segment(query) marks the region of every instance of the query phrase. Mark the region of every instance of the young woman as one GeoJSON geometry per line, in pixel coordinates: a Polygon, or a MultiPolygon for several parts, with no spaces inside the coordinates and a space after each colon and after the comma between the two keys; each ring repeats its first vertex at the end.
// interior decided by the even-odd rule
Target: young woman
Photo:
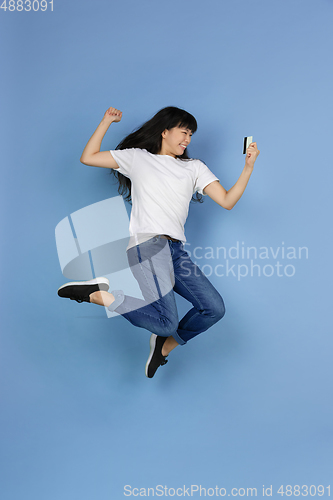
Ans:
{"type": "Polygon", "coordinates": [[[127,250],[128,261],[132,272],[139,284],[144,300],[128,296],[121,290],[114,290],[109,294],[109,281],[105,278],[98,278],[89,281],[68,283],[59,288],[57,295],[81,302],[85,301],[104,306],[121,315],[134,325],[151,331],[149,356],[146,366],[146,376],[152,378],[159,366],[166,364],[168,355],[176,346],[186,344],[188,340],[205,331],[222,318],[225,312],[223,299],[207,278],[191,260],[184,248],[185,241],[184,226],[192,196],[197,193],[196,201],[201,201],[202,195],[207,195],[224,208],[230,210],[241,197],[246,187],[259,152],[256,143],[251,143],[247,150],[245,166],[235,185],[228,192],[223,188],[218,179],[202,161],[189,159],[186,150],[197,127],[196,119],[184,110],[174,107],[168,107],[161,110],[150,120],[123,140],[115,150],[100,152],[101,142],[111,123],[120,121],[123,113],[117,109],[110,107],[84,149],[80,161],[87,165],[112,169],[119,182],[119,191],[128,201],[132,199],[132,208],[130,222],[130,238],[127,250]],[[179,322],[174,292],[186,298],[193,306],[179,322]]]}

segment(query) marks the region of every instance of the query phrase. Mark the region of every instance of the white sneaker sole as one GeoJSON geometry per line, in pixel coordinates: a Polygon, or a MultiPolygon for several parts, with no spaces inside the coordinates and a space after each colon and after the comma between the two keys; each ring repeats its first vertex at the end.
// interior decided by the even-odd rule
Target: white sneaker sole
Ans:
{"type": "Polygon", "coordinates": [[[107,285],[108,289],[109,287],[109,281],[107,278],[101,277],[102,278],[97,278],[87,281],[81,282],[83,281],[77,282],[69,282],[61,286],[58,290],[58,291],[66,287],[76,285],[98,285],[100,284],[107,285]]]}
{"type": "Polygon", "coordinates": [[[151,360],[154,353],[155,348],[156,344],[157,335],[156,334],[152,334],[150,338],[150,352],[149,357],[146,364],[145,369],[145,373],[148,378],[148,368],[151,360]]]}

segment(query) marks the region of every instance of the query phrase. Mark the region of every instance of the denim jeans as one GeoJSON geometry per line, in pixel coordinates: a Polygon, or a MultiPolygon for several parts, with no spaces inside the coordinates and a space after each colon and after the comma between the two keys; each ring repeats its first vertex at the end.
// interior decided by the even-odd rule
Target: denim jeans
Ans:
{"type": "Polygon", "coordinates": [[[224,316],[225,310],[223,299],[200,269],[194,264],[185,250],[183,243],[169,240],[157,235],[149,240],[131,248],[127,252],[128,261],[132,272],[139,284],[144,300],[128,296],[121,290],[111,291],[116,298],[108,309],[121,315],[134,325],[148,330],[160,336],[173,336],[178,343],[182,345],[197,335],[207,330],[224,316]],[[193,306],[179,322],[175,298],[175,292],[190,302],[193,306]]]}

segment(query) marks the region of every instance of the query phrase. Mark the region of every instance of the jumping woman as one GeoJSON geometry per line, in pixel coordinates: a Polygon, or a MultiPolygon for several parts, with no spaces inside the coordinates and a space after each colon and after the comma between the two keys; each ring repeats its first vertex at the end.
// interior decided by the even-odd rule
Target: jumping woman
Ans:
{"type": "Polygon", "coordinates": [[[253,170],[254,164],[259,153],[256,142],[250,144],[247,150],[244,169],[234,186],[227,191],[223,188],[218,179],[202,161],[188,158],[187,148],[197,127],[196,119],[184,110],[174,107],[168,107],[161,110],[151,119],[124,139],[115,150],[100,152],[102,140],[110,125],[121,120],[122,112],[110,106],[84,150],[80,161],[89,166],[111,168],[119,183],[118,192],[128,201],[132,200],[132,206],[129,230],[130,236],[127,252],[129,266],[139,285],[144,299],[135,298],[124,294],[123,290],[109,291],[109,279],[97,278],[89,281],[68,283],[59,288],[57,295],[81,302],[88,302],[101,305],[121,315],[135,326],[151,331],[149,356],[146,365],[146,376],[152,378],[159,366],[166,364],[169,353],[179,345],[183,345],[199,334],[207,330],[224,316],[225,310],[223,299],[207,278],[192,261],[184,248],[185,239],[184,228],[190,201],[202,201],[202,196],[207,195],[219,205],[228,210],[234,207],[243,194],[253,170]],[[190,302],[193,306],[179,322],[174,292],[190,302]]]}

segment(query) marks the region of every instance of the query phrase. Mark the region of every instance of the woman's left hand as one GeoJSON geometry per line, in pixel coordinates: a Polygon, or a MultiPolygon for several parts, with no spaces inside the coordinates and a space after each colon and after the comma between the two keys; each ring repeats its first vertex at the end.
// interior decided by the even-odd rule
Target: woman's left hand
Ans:
{"type": "Polygon", "coordinates": [[[246,157],[245,166],[249,166],[249,167],[253,168],[255,162],[260,153],[260,152],[257,147],[257,143],[256,142],[252,142],[247,149],[246,153],[246,157]]]}

